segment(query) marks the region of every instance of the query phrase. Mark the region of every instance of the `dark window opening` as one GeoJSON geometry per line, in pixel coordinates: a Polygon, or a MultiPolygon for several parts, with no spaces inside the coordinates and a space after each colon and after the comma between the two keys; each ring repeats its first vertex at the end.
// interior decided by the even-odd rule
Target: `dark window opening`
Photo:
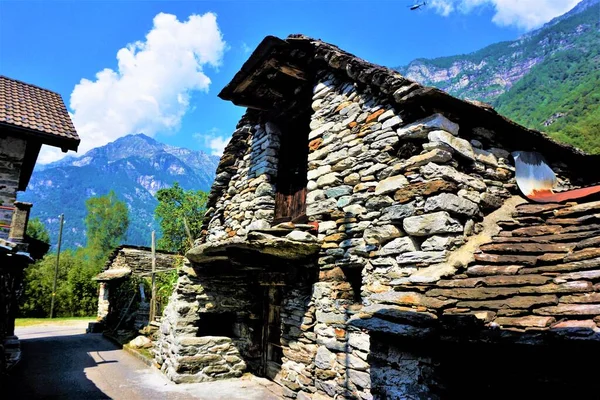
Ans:
{"type": "Polygon", "coordinates": [[[352,289],[353,295],[353,302],[356,304],[361,304],[362,302],[361,294],[362,280],[362,268],[351,267],[349,268],[344,268],[343,271],[346,277],[347,282],[349,283],[352,289]]]}
{"type": "Polygon", "coordinates": [[[205,313],[201,314],[198,326],[199,328],[197,336],[215,336],[236,337],[234,328],[236,321],[236,317],[234,313],[205,313]]]}
{"type": "Polygon", "coordinates": [[[308,141],[310,114],[305,113],[294,119],[277,123],[281,131],[278,173],[276,184],[275,215],[274,220],[275,224],[283,222],[303,223],[307,222],[306,209],[308,141]]]}

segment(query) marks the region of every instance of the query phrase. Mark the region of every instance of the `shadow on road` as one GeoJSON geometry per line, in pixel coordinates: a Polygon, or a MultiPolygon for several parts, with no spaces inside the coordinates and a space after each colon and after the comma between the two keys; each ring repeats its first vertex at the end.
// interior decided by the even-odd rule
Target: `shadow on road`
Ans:
{"type": "Polygon", "coordinates": [[[90,370],[102,364],[118,362],[113,360],[107,360],[99,353],[120,349],[106,340],[98,340],[98,334],[79,334],[74,335],[26,339],[21,341],[22,360],[10,373],[4,382],[0,382],[2,388],[0,398],[5,398],[3,394],[8,393],[7,399],[111,399],[106,395],[87,377],[90,370]]]}

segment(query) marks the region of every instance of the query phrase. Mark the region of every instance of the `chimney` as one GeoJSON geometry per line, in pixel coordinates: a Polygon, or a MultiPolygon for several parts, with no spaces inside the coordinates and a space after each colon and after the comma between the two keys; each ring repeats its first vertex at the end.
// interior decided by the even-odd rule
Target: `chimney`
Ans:
{"type": "Polygon", "coordinates": [[[15,209],[12,218],[11,226],[9,234],[9,241],[16,242],[23,242],[24,240],[28,222],[29,218],[30,210],[33,204],[29,203],[16,201],[14,204],[15,209]]]}

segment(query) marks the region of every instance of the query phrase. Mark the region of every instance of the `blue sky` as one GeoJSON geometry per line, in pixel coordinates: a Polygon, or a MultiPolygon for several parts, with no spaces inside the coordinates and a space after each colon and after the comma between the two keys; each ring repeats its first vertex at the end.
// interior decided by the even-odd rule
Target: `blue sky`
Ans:
{"type": "MultiPolygon", "coordinates": [[[[217,153],[229,137],[244,110],[218,98],[217,94],[226,85],[265,35],[284,37],[291,33],[301,33],[327,41],[372,62],[388,66],[403,65],[416,58],[445,56],[471,52],[498,41],[514,39],[525,32],[572,8],[579,0],[432,0],[420,11],[409,11],[412,0],[363,1],[354,0],[288,1],[116,1],[105,2],[87,1],[0,1],[0,74],[50,89],[61,94],[71,112],[82,141],[80,153],[129,133],[144,132],[165,143],[217,153]]],[[[39,158],[43,163],[57,159],[58,153],[44,151],[39,158]]]]}

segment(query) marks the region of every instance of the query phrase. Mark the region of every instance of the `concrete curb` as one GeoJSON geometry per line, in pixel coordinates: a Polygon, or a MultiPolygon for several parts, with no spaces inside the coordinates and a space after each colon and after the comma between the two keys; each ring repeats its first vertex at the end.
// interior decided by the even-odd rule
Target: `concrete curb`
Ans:
{"type": "Polygon", "coordinates": [[[123,349],[132,355],[137,358],[145,364],[150,367],[154,367],[155,366],[153,358],[148,358],[147,356],[140,352],[136,349],[127,345],[123,345],[123,349]]]}
{"type": "Polygon", "coordinates": [[[101,335],[122,349],[141,361],[146,365],[150,367],[155,367],[155,364],[153,358],[149,358],[145,355],[140,352],[136,349],[132,347],[127,344],[121,344],[115,337],[105,332],[101,335]]]}

